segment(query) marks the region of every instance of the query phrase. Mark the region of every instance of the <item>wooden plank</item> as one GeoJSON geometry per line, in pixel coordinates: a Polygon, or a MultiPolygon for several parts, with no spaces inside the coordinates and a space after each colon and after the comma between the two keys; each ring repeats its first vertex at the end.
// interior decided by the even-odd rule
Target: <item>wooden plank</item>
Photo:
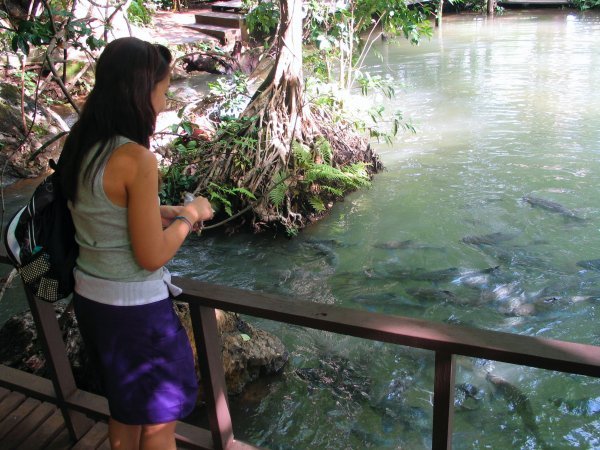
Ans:
{"type": "Polygon", "coordinates": [[[199,32],[212,37],[219,39],[222,44],[227,44],[235,41],[241,38],[241,33],[240,29],[236,29],[232,28],[209,25],[191,24],[187,24],[189,25],[184,25],[185,27],[199,32]]]}
{"type": "Polygon", "coordinates": [[[35,398],[45,401],[57,402],[55,397],[52,382],[48,379],[0,364],[0,385],[7,387],[12,390],[18,391],[35,398]]]}
{"type": "MultiPolygon", "coordinates": [[[[9,393],[10,395],[11,390],[6,388],[7,387],[0,387],[0,401],[5,398],[9,393]]],[[[0,384],[1,386],[1,382],[0,384]]]]}
{"type": "Polygon", "coordinates": [[[263,448],[261,447],[257,447],[247,443],[241,441],[235,440],[234,440],[228,448],[227,450],[253,450],[257,449],[259,450],[263,448]]]}
{"type": "Polygon", "coordinates": [[[96,450],[111,450],[110,440],[107,437],[97,448],[96,450]]]}
{"type": "Polygon", "coordinates": [[[11,414],[19,405],[25,401],[26,397],[21,393],[15,392],[11,392],[6,396],[0,404],[0,420],[3,420],[11,414]]]}
{"type": "Polygon", "coordinates": [[[101,445],[108,437],[108,425],[103,422],[97,422],[83,437],[77,444],[72,447],[72,450],[84,450],[95,449],[101,445]]]}
{"type": "Polygon", "coordinates": [[[452,446],[452,431],[454,408],[455,368],[455,357],[451,354],[436,351],[435,361],[433,420],[432,449],[437,450],[451,450],[452,446]]]}
{"type": "Polygon", "coordinates": [[[228,403],[228,398],[223,366],[220,352],[213,350],[221,348],[221,340],[217,329],[216,310],[200,306],[190,306],[190,312],[202,381],[204,388],[204,394],[207,407],[214,449],[226,449],[233,440],[233,428],[228,403]]]}
{"type": "Polygon", "coordinates": [[[17,408],[0,422],[0,443],[2,438],[10,432],[16,426],[28,415],[42,403],[39,400],[31,398],[27,398],[24,402],[20,404],[17,408]]]}
{"type": "Polygon", "coordinates": [[[195,14],[195,23],[198,24],[212,25],[217,26],[233,28],[240,28],[240,22],[243,18],[243,16],[239,14],[235,13],[220,12],[207,12],[195,14]]]}
{"type": "Polygon", "coordinates": [[[94,419],[107,421],[110,415],[107,399],[102,396],[78,389],[66,399],[66,402],[70,408],[83,413],[94,418],[94,419]]]}
{"type": "Polygon", "coordinates": [[[46,368],[50,374],[56,396],[58,406],[63,413],[65,424],[73,440],[77,441],[90,429],[93,423],[88,417],[76,411],[69,410],[64,403],[67,397],[77,390],[72,370],[56,315],[54,305],[34,296],[30,289],[25,288],[25,291],[32,316],[38,332],[38,339],[42,346],[46,360],[46,368]]]}
{"type": "Polygon", "coordinates": [[[71,448],[72,442],[71,438],[67,429],[65,427],[48,445],[44,447],[44,450],[63,450],[71,448]]]}
{"type": "Polygon", "coordinates": [[[39,450],[43,449],[60,433],[65,429],[65,422],[62,414],[60,410],[56,409],[51,415],[16,448],[16,450],[39,450]]]}
{"type": "Polygon", "coordinates": [[[45,403],[40,404],[37,408],[22,421],[17,428],[15,428],[2,439],[2,445],[8,448],[15,448],[19,445],[31,434],[53,413],[57,410],[56,406],[50,403],[45,403]]]}
{"type": "Polygon", "coordinates": [[[596,377],[600,377],[600,346],[596,346],[473,328],[357,310],[333,305],[286,299],[273,295],[227,287],[174,276],[173,282],[185,291],[177,299],[189,302],[192,306],[201,305],[297,325],[374,340],[419,348],[540,368],[596,377]]]}
{"type": "Polygon", "coordinates": [[[214,449],[211,431],[193,425],[182,422],[177,422],[175,434],[178,445],[182,443],[184,448],[214,449]]]}

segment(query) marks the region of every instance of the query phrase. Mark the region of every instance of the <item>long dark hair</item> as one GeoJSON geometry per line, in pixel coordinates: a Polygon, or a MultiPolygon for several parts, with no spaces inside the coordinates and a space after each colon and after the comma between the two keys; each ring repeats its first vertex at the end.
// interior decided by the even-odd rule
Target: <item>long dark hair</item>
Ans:
{"type": "Polygon", "coordinates": [[[72,128],[63,148],[58,165],[58,170],[62,189],[65,196],[72,201],[76,201],[78,173],[84,171],[84,179],[91,182],[103,162],[110,156],[108,150],[110,141],[117,136],[122,136],[149,148],[149,140],[154,131],[157,113],[152,107],[151,94],[154,87],[168,76],[172,59],[170,51],[162,45],[152,44],[133,37],[127,37],[114,40],[108,44],[97,61],[95,76],[95,84],[86,101],[79,119],[72,128]],[[96,144],[100,144],[87,167],[82,167],[84,159],[96,144]]]}

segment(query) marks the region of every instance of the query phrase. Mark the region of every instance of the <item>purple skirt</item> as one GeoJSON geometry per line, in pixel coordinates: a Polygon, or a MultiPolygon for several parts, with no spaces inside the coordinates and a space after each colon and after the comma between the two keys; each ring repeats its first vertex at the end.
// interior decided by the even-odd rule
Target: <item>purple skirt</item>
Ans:
{"type": "Polygon", "coordinates": [[[163,423],[181,419],[190,414],[195,407],[198,390],[198,382],[195,374],[193,354],[186,332],[175,312],[170,299],[139,306],[112,306],[90,300],[75,293],[73,299],[75,312],[88,353],[98,365],[105,394],[108,400],[111,417],[124,424],[137,425],[163,423]]]}

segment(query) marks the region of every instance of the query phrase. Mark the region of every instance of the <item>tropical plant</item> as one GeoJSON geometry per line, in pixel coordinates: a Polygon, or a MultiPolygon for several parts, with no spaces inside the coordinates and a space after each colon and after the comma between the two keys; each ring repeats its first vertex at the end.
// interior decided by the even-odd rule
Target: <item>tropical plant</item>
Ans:
{"type": "Polygon", "coordinates": [[[265,38],[273,35],[279,23],[279,10],[277,2],[275,1],[243,0],[244,8],[248,11],[244,18],[250,35],[256,38],[265,38]]]}
{"type": "Polygon", "coordinates": [[[384,34],[388,36],[402,35],[414,43],[418,43],[423,36],[431,36],[432,31],[429,19],[430,12],[427,6],[410,8],[404,0],[348,0],[336,2],[323,2],[316,0],[310,0],[306,5],[305,31],[304,37],[308,43],[313,45],[319,56],[313,56],[312,60],[324,60],[326,65],[320,64],[320,73],[325,66],[330,77],[335,66],[339,85],[342,89],[350,89],[363,74],[364,61],[374,42],[384,34]],[[366,32],[366,38],[361,37],[366,32]]]}
{"type": "Polygon", "coordinates": [[[152,17],[153,13],[152,9],[154,6],[154,2],[145,2],[142,0],[132,0],[127,11],[127,17],[131,24],[141,25],[148,26],[152,21],[152,17]]]}
{"type": "Polygon", "coordinates": [[[586,10],[590,9],[599,8],[600,6],[600,0],[573,0],[573,5],[583,11],[586,10]]]}

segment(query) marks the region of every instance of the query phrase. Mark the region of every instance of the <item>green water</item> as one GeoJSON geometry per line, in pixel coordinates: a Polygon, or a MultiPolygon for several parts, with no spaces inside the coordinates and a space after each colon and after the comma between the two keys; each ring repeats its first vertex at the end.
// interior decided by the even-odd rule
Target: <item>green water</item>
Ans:
{"type": "MultiPolygon", "coordinates": [[[[418,131],[404,136],[392,147],[376,144],[388,169],[376,177],[372,189],[357,192],[335,207],[329,217],[292,240],[260,236],[211,237],[187,245],[171,266],[178,273],[239,287],[273,292],[305,300],[510,332],[600,345],[600,272],[576,266],[577,261],[600,258],[600,199],[600,17],[595,14],[550,10],[511,12],[490,22],[472,15],[448,17],[442,32],[415,48],[405,43],[380,43],[375,46],[381,57],[367,60],[372,73],[393,76],[398,96],[392,101],[374,96],[365,101],[401,109],[418,131]],[[533,206],[522,199],[526,195],[561,204],[564,209],[556,211],[533,206]],[[492,234],[499,239],[487,245],[468,245],[462,238],[492,234]],[[429,272],[456,267],[456,276],[434,276],[429,272]],[[491,273],[473,274],[472,270],[493,269],[491,273]]],[[[279,335],[290,351],[290,362],[281,376],[251,386],[247,393],[231,400],[236,437],[266,447],[280,449],[418,449],[430,447],[433,357],[430,353],[262,321],[257,323],[279,335]]],[[[457,448],[600,448],[600,384],[597,380],[459,357],[453,446],[457,448]],[[495,375],[510,383],[507,390],[490,381],[495,375]]]]}

